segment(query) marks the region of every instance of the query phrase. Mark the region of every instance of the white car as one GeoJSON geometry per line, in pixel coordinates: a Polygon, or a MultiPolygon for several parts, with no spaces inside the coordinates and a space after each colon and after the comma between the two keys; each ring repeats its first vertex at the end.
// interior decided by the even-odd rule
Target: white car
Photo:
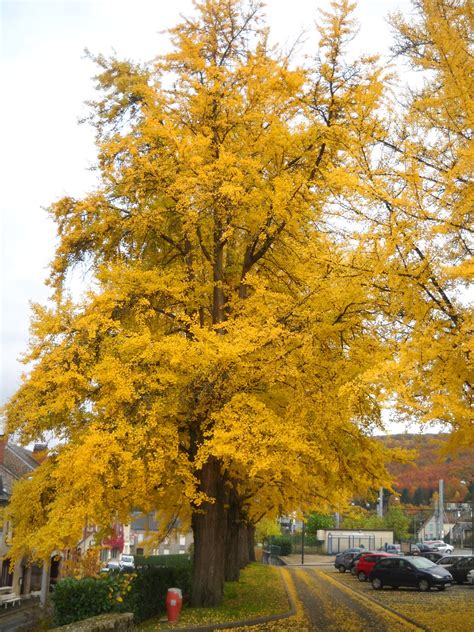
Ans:
{"type": "Polygon", "coordinates": [[[122,569],[135,570],[134,557],[135,556],[131,555],[122,554],[120,557],[120,562],[119,560],[120,568],[122,569]]]}
{"type": "Polygon", "coordinates": [[[439,540],[434,540],[432,541],[425,541],[425,545],[426,544],[431,547],[433,551],[435,551],[446,554],[452,553],[454,551],[454,547],[452,545],[448,544],[443,541],[439,540]]]}

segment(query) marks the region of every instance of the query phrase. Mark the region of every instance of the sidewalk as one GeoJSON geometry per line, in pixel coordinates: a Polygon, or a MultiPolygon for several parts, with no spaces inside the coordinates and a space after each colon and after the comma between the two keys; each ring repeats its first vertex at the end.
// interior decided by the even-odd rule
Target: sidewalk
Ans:
{"type": "MultiPolygon", "coordinates": [[[[304,566],[333,566],[334,564],[335,556],[331,555],[320,555],[304,554],[304,566]]],[[[283,563],[288,566],[302,566],[302,557],[300,553],[283,556],[278,556],[283,563]]]]}
{"type": "Polygon", "coordinates": [[[15,632],[21,628],[25,629],[25,626],[33,619],[35,612],[39,612],[40,607],[39,602],[39,598],[32,598],[28,599],[23,599],[19,605],[6,608],[4,607],[0,609],[0,632],[15,632]]]}

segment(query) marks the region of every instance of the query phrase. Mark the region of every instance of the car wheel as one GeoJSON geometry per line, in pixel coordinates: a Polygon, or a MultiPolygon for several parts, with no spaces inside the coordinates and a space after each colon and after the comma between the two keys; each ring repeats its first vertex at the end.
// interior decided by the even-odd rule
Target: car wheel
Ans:
{"type": "Polygon", "coordinates": [[[373,588],[376,590],[379,590],[383,588],[383,584],[380,578],[374,578],[371,583],[373,588]]]}
{"type": "Polygon", "coordinates": [[[340,573],[345,573],[346,571],[346,570],[345,566],[341,564],[342,565],[339,565],[338,569],[340,573]]]}
{"type": "Polygon", "coordinates": [[[359,581],[363,582],[367,580],[367,576],[366,576],[365,572],[361,571],[358,573],[358,577],[359,581]]]}
{"type": "Polygon", "coordinates": [[[418,586],[420,591],[423,592],[429,591],[430,587],[430,584],[428,580],[424,579],[422,579],[421,581],[420,579],[418,586]]]}

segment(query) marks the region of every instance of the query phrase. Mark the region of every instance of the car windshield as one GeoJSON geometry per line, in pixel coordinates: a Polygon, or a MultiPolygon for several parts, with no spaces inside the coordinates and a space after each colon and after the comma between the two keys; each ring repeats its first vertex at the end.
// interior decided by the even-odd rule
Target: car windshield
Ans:
{"type": "Polygon", "coordinates": [[[420,557],[412,557],[414,558],[410,558],[410,561],[415,567],[423,569],[426,568],[431,568],[437,565],[433,563],[433,562],[426,558],[420,557]]]}

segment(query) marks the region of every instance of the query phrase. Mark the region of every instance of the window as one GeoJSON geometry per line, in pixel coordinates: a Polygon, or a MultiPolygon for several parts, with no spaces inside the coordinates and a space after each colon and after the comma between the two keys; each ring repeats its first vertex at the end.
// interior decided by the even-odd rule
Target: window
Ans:
{"type": "Polygon", "coordinates": [[[388,559],[382,559],[379,564],[379,568],[385,568],[383,569],[393,568],[394,566],[393,562],[398,560],[393,560],[390,558],[388,559]]]}
{"type": "Polygon", "coordinates": [[[186,537],[184,536],[180,536],[179,541],[180,546],[185,546],[186,544],[186,537]]]}
{"type": "Polygon", "coordinates": [[[170,554],[170,550],[168,549],[164,549],[163,551],[163,555],[168,555],[170,554]]]}
{"type": "Polygon", "coordinates": [[[472,566],[474,563],[474,557],[467,557],[469,558],[462,559],[457,565],[458,568],[463,568],[472,566]]]}

